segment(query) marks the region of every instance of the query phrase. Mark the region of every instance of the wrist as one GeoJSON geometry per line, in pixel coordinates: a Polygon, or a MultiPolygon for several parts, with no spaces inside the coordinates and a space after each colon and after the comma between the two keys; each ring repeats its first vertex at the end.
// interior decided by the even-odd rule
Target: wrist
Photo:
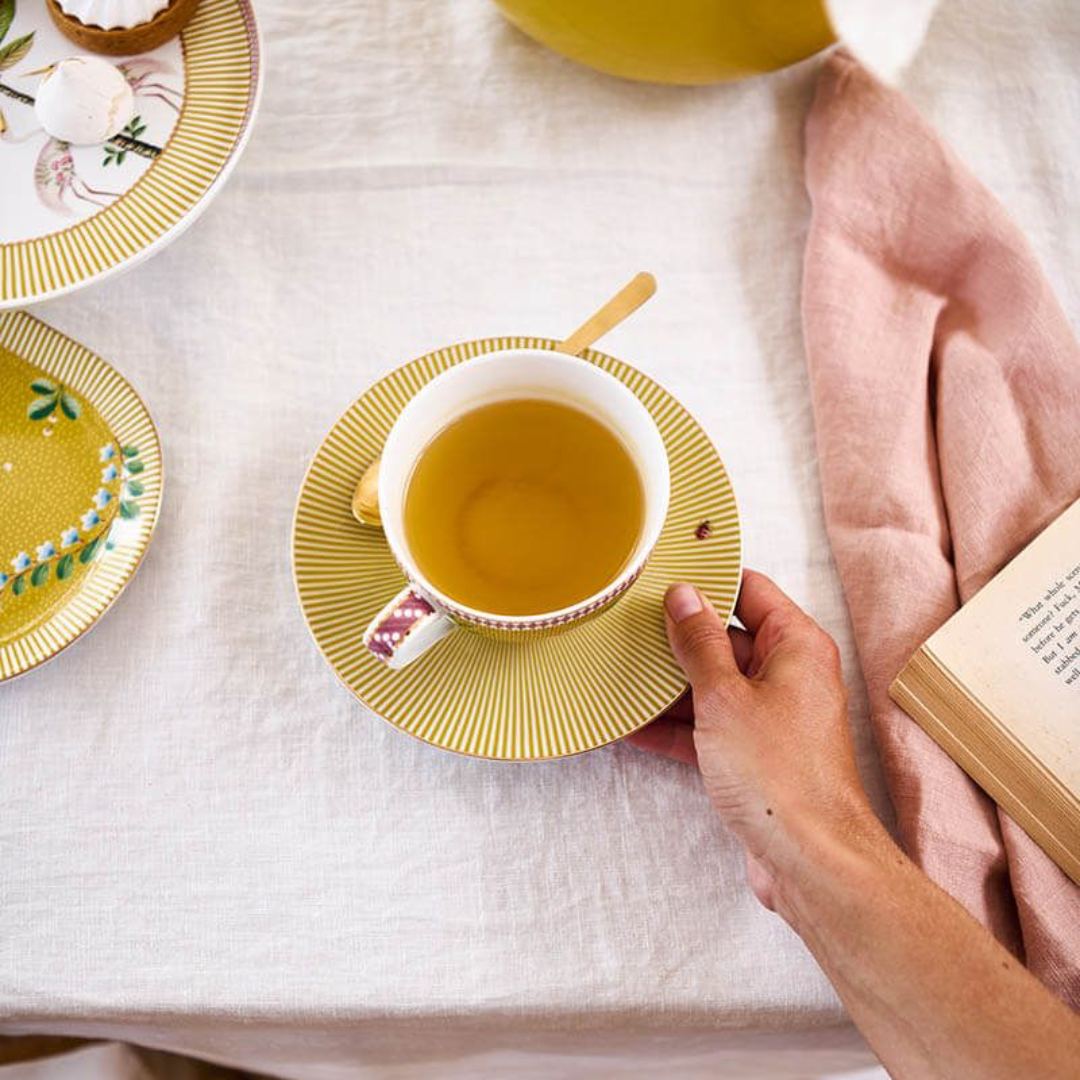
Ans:
{"type": "Polygon", "coordinates": [[[770,847],[765,862],[776,884],[776,911],[799,933],[801,924],[813,919],[821,905],[846,905],[856,898],[877,894],[883,879],[903,865],[907,860],[864,798],[836,809],[827,816],[797,812],[785,816],[782,841],[770,847]]]}

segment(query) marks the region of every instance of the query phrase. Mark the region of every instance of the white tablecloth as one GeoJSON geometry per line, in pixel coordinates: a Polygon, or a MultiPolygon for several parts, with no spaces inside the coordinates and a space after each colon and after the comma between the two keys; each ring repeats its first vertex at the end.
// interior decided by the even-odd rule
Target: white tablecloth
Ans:
{"type": "MultiPolygon", "coordinates": [[[[126,276],[41,307],[38,314],[111,359],[143,393],[164,437],[165,511],[145,566],[101,626],[53,663],[0,693],[0,1031],[90,1034],[179,1050],[292,1077],[813,1077],[867,1067],[872,1059],[844,1027],[838,1000],[796,936],[750,897],[737,845],[715,820],[691,771],[618,746],[561,763],[523,767],[455,758],[415,742],[372,717],[338,684],[309,639],[293,595],[287,554],[292,506],[307,461],[336,416],[382,371],[443,343],[490,334],[567,332],[637,269],[655,272],[661,293],[602,347],[650,372],[687,403],[713,437],[732,472],[744,518],[747,562],[774,575],[842,641],[863,770],[881,803],[846,613],[823,531],[797,301],[807,210],[800,169],[801,124],[815,83],[815,64],[729,87],[682,89],[623,84],[562,61],[507,27],[487,2],[262,2],[269,80],[248,156],[207,215],[166,252],[126,276]]],[[[1027,229],[1070,313],[1080,313],[1080,80],[1080,20],[1070,0],[946,0],[904,85],[1027,229]]]]}

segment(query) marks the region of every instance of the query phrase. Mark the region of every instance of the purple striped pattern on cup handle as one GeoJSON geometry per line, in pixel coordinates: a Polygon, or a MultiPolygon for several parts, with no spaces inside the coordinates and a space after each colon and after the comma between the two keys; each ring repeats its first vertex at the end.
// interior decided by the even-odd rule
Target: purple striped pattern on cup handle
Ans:
{"type": "Polygon", "coordinates": [[[404,667],[454,628],[453,622],[416,591],[412,586],[408,586],[388,603],[374,618],[363,635],[363,646],[393,669],[404,667]]]}

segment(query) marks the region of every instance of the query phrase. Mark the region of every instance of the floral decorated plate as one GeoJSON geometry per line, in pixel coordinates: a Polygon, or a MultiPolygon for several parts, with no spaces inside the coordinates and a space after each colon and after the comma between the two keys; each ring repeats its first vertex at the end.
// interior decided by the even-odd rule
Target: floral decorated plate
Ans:
{"type": "Polygon", "coordinates": [[[741,574],[741,544],[738,512],[729,476],[706,434],[677,400],[640,371],[597,350],[585,350],[581,357],[617,377],[638,396],[655,420],[665,443],[671,474],[670,510],[658,543],[638,580],[613,608],[563,633],[527,643],[501,641],[469,632],[450,634],[407,668],[392,671],[363,646],[367,624],[406,583],[380,530],[359,526],[351,512],[353,490],[370,463],[377,458],[394,419],[419,388],[446,368],[480,354],[510,348],[555,349],[554,340],[515,337],[483,339],[441,349],[396,369],[363,394],[336,423],[317,452],[302,485],[294,518],[292,553],[294,578],[303,613],[316,643],[340,680],[366,705],[401,730],[441,748],[468,755],[512,761],[534,761],[580,753],[614,741],[645,725],[685,691],[685,678],[669,652],[662,611],[663,594],[670,581],[689,580],[706,593],[726,620],[732,614],[741,574]]]}
{"type": "Polygon", "coordinates": [[[95,623],[129,581],[146,550],[158,516],[162,484],[160,445],[149,413],[131,386],[103,359],[26,313],[0,313],[0,682],[13,678],[48,660],[95,623]]]}
{"type": "Polygon", "coordinates": [[[0,204],[0,309],[15,307],[74,290],[126,267],[168,244],[206,207],[238,159],[251,127],[262,80],[255,18],[248,0],[202,0],[180,37],[147,54],[115,61],[134,91],[135,115],[121,134],[101,146],[73,146],[45,135],[37,119],[33,101],[43,68],[80,50],[55,28],[43,0],[0,0],[0,170],[4,192],[0,204]]]}

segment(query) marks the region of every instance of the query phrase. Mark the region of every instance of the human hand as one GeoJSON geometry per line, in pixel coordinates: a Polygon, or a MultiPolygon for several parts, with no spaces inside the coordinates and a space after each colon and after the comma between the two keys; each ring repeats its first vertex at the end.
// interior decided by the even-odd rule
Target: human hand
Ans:
{"type": "Polygon", "coordinates": [[[698,766],[716,811],[746,847],[750,883],[761,902],[774,911],[787,878],[798,874],[805,852],[832,838],[879,830],[858,775],[846,715],[846,698],[838,650],[831,637],[764,575],[747,570],[735,612],[746,629],[726,629],[714,609],[694,587],[678,583],[669,589],[664,603],[671,646],[690,683],[692,691],[661,718],[628,737],[635,746],[698,766]]]}
{"type": "Polygon", "coordinates": [[[637,746],[697,765],[717,811],[746,847],[750,883],[759,899],[797,930],[838,990],[853,1019],[896,1080],[965,1076],[994,1079],[1073,1077],[1080,1047],[1080,1018],[1055,998],[949,895],[934,884],[902,854],[873,813],[858,777],[848,728],[839,657],[833,640],[765,576],[747,571],[735,612],[747,630],[725,630],[713,608],[690,585],[672,585],[665,600],[669,638],[693,691],[663,717],[628,737],[637,746]]]}

